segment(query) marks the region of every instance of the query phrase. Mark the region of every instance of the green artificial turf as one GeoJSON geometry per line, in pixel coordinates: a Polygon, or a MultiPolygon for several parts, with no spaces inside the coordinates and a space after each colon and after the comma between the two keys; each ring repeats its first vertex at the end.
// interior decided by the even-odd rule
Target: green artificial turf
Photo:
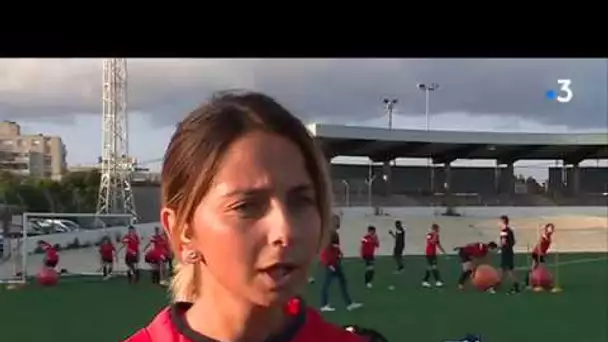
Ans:
{"type": "MultiPolygon", "coordinates": [[[[352,296],[365,304],[363,308],[352,312],[346,312],[337,290],[337,284],[333,286],[332,303],[339,311],[324,314],[329,320],[342,324],[358,324],[374,328],[384,333],[392,341],[438,342],[462,337],[466,333],[482,334],[485,342],[526,342],[550,341],[603,342],[608,341],[606,325],[608,321],[608,259],[606,254],[564,254],[559,257],[559,279],[564,291],[560,294],[527,292],[513,297],[500,292],[494,295],[472,291],[460,292],[455,289],[459,268],[457,258],[441,258],[438,263],[447,286],[442,289],[426,289],[419,287],[425,265],[422,257],[407,257],[406,272],[400,275],[393,275],[393,261],[389,258],[379,258],[377,262],[377,274],[374,288],[370,290],[363,286],[363,264],[355,259],[344,261],[352,296]],[[391,284],[396,287],[394,291],[387,290],[391,284]]],[[[109,342],[120,341],[148,322],[167,301],[167,296],[163,289],[151,285],[144,281],[136,286],[129,286],[124,279],[114,279],[108,282],[70,279],[53,288],[41,288],[35,285],[16,290],[0,290],[0,340],[15,342],[57,341],[66,342],[109,342]]],[[[307,296],[309,304],[318,305],[319,282],[308,287],[307,296]]],[[[518,264],[526,265],[525,257],[521,257],[518,264]]]]}

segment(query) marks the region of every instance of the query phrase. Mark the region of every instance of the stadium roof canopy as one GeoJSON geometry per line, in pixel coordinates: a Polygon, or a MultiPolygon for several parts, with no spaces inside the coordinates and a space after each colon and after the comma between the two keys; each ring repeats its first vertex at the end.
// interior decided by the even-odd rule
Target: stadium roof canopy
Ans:
{"type": "Polygon", "coordinates": [[[397,158],[433,158],[435,163],[448,163],[458,159],[476,159],[495,160],[500,164],[510,164],[520,160],[561,160],[568,164],[577,164],[586,159],[608,159],[608,133],[562,134],[528,133],[467,132],[457,131],[434,131],[393,129],[322,124],[312,124],[307,127],[318,141],[328,157],[346,156],[355,157],[367,157],[376,162],[387,161],[397,158]]]}

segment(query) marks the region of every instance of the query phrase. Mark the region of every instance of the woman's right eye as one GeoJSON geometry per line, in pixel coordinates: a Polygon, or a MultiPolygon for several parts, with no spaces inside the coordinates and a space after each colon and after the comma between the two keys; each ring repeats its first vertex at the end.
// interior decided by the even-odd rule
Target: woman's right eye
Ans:
{"type": "Polygon", "coordinates": [[[262,214],[263,209],[263,205],[260,201],[252,200],[248,200],[239,202],[232,206],[232,210],[245,217],[254,217],[258,215],[262,214]]]}

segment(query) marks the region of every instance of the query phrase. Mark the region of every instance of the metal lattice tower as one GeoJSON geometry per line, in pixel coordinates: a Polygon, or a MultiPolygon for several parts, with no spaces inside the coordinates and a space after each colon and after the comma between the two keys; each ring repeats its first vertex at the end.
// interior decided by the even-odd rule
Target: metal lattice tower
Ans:
{"type": "Polygon", "coordinates": [[[102,135],[102,148],[100,162],[101,176],[97,208],[97,214],[131,214],[137,218],[131,184],[131,178],[133,170],[133,160],[129,157],[128,141],[127,94],[127,66],[126,59],[103,59],[103,90],[102,135]]]}

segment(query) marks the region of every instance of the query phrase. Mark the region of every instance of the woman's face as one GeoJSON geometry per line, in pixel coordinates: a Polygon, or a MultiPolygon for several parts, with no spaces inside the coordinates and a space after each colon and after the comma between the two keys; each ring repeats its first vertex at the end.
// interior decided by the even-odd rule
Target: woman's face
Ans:
{"type": "Polygon", "coordinates": [[[192,246],[202,254],[209,274],[225,289],[259,306],[268,306],[278,301],[283,301],[297,293],[299,287],[306,282],[309,267],[316,255],[321,233],[321,220],[316,201],[314,186],[305,166],[305,161],[298,147],[290,141],[277,135],[261,132],[255,132],[238,139],[226,153],[208,192],[196,209],[192,222],[193,237],[192,246]]]}

